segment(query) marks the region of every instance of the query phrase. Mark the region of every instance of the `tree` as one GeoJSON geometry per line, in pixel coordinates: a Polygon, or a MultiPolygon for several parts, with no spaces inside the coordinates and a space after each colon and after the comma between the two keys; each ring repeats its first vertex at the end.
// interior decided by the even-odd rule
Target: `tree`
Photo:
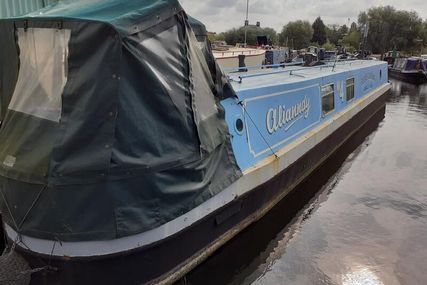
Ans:
{"type": "Polygon", "coordinates": [[[357,25],[355,22],[352,22],[350,29],[349,33],[350,31],[350,33],[358,30],[357,25]]]}
{"type": "MultiPolygon", "coordinates": [[[[277,33],[274,29],[266,27],[267,28],[263,28],[255,26],[246,26],[247,40],[247,45],[257,45],[257,36],[267,36],[271,40],[273,44],[277,44],[277,33]]],[[[222,39],[230,45],[234,45],[238,43],[244,43],[245,35],[245,27],[241,27],[239,28],[234,28],[220,34],[216,37],[222,39]]]]}
{"type": "Polygon", "coordinates": [[[313,34],[313,29],[308,21],[296,20],[298,21],[290,22],[285,26],[284,26],[279,36],[280,40],[280,43],[285,45],[287,44],[291,47],[295,49],[300,49],[308,47],[312,38],[313,34]]]}
{"type": "Polygon", "coordinates": [[[323,45],[326,43],[327,39],[326,31],[326,27],[320,17],[317,17],[315,21],[314,21],[312,25],[313,31],[313,36],[311,41],[320,44],[318,45],[323,45]]]}
{"type": "Polygon", "coordinates": [[[326,30],[327,34],[327,38],[332,44],[337,45],[339,44],[340,36],[338,31],[339,27],[338,25],[329,25],[326,30]]]}
{"type": "Polygon", "coordinates": [[[423,28],[422,37],[424,40],[424,44],[426,44],[427,46],[427,19],[423,24],[423,28]]]}
{"type": "Polygon", "coordinates": [[[359,25],[369,24],[368,47],[371,48],[374,53],[382,53],[395,48],[399,50],[405,50],[410,51],[415,49],[417,40],[422,37],[422,21],[416,12],[401,11],[389,6],[371,8],[366,12],[359,14],[359,25]]]}
{"type": "Polygon", "coordinates": [[[427,19],[423,24],[422,38],[424,42],[422,43],[424,44],[423,53],[427,53],[427,19]]]}
{"type": "Polygon", "coordinates": [[[343,41],[344,45],[348,47],[352,47],[355,50],[359,49],[359,47],[361,40],[361,33],[356,29],[357,30],[352,30],[352,28],[348,35],[344,36],[343,41]]]}
{"type": "Polygon", "coordinates": [[[340,38],[341,39],[348,34],[349,30],[347,26],[345,24],[338,29],[338,33],[340,38]]]}
{"type": "Polygon", "coordinates": [[[335,49],[335,45],[333,44],[329,41],[326,42],[326,43],[322,45],[322,49],[323,48],[328,51],[334,50],[335,49]]]}

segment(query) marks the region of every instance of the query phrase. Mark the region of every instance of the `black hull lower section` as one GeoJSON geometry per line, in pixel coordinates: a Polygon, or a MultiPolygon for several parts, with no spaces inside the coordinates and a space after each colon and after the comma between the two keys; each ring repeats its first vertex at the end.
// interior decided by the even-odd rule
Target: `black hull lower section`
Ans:
{"type": "MultiPolygon", "coordinates": [[[[371,104],[278,175],[269,181],[236,200],[232,204],[220,209],[186,230],[155,245],[128,252],[108,256],[100,258],[51,258],[47,256],[38,256],[20,249],[20,253],[29,261],[32,267],[41,267],[49,265],[57,269],[51,272],[43,271],[33,275],[31,284],[133,284],[154,283],[166,277],[170,276],[202,253],[207,257],[206,251],[213,253],[212,244],[223,243],[252,223],[262,217],[264,209],[269,209],[298,184],[302,183],[334,153],[338,152],[342,145],[358,132],[362,131],[375,121],[376,125],[384,116],[386,95],[384,94],[371,104]]],[[[173,277],[180,278],[182,274],[177,274],[173,277]]],[[[169,279],[169,281],[177,281],[177,279],[169,279]]],[[[194,266],[190,266],[187,271],[194,266]]]]}
{"type": "Polygon", "coordinates": [[[306,179],[295,188],[262,218],[241,232],[199,266],[193,270],[180,280],[176,285],[195,285],[202,284],[206,285],[229,284],[247,284],[254,272],[259,272],[260,268],[265,269],[266,264],[271,257],[271,252],[276,249],[279,234],[281,244],[284,240],[283,231],[290,232],[289,228],[305,221],[329,195],[331,187],[324,187],[343,165],[350,154],[356,151],[363,144],[369,143],[365,139],[379,128],[378,127],[384,117],[384,113],[380,111],[363,126],[306,179]],[[314,198],[320,196],[324,198],[314,198]]]}
{"type": "Polygon", "coordinates": [[[4,250],[5,246],[5,235],[4,235],[2,226],[3,224],[2,220],[2,216],[0,212],[0,256],[1,254],[4,250]]]}
{"type": "Polygon", "coordinates": [[[390,78],[391,77],[410,83],[415,84],[420,84],[427,83],[427,75],[423,74],[422,72],[416,73],[404,73],[391,69],[389,71],[390,78]]]}

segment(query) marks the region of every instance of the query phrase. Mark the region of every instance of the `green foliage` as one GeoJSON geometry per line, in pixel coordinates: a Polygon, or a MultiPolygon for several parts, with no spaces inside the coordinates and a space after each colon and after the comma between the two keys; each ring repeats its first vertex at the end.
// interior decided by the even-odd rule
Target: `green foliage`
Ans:
{"type": "Polygon", "coordinates": [[[354,22],[352,22],[350,29],[349,33],[350,31],[350,33],[359,30],[357,28],[357,24],[354,22]]]}
{"type": "Polygon", "coordinates": [[[361,40],[362,36],[360,32],[356,29],[357,30],[353,30],[343,38],[343,44],[349,48],[351,47],[356,50],[360,48],[359,47],[361,40]]]}
{"type": "Polygon", "coordinates": [[[320,17],[317,17],[313,24],[312,23],[313,33],[312,42],[317,43],[320,45],[322,45],[326,43],[327,39],[326,31],[326,27],[320,17]]]}
{"type": "Polygon", "coordinates": [[[340,40],[342,37],[339,32],[339,26],[337,25],[331,25],[326,29],[327,37],[327,38],[332,44],[337,45],[338,45],[340,40]]]}
{"type": "Polygon", "coordinates": [[[220,35],[222,34],[208,33],[208,38],[211,43],[215,41],[222,41],[225,39],[220,35]]]}
{"type": "Polygon", "coordinates": [[[421,38],[424,40],[424,44],[427,48],[427,19],[423,24],[423,29],[421,34],[421,38]]]}
{"type": "MultiPolygon", "coordinates": [[[[369,31],[366,48],[370,49],[375,53],[383,53],[390,50],[396,49],[404,52],[416,54],[427,47],[427,20],[423,22],[416,12],[402,11],[389,6],[375,7],[359,14],[357,25],[354,21],[348,28],[346,25],[332,25],[326,26],[319,16],[311,26],[309,22],[300,20],[287,23],[278,35],[273,28],[262,28],[254,26],[247,27],[247,43],[250,45],[255,45],[257,36],[269,36],[273,43],[285,45],[295,49],[302,49],[314,44],[317,46],[322,46],[327,49],[334,49],[336,45],[342,45],[346,46],[347,50],[358,50],[363,39],[363,28],[366,23],[369,23],[369,31]]],[[[211,40],[224,40],[229,44],[243,43],[245,31],[244,27],[232,29],[217,35],[210,35],[211,40]]]]}
{"type": "Polygon", "coordinates": [[[346,47],[348,48],[346,49],[348,53],[354,53],[358,50],[357,49],[351,46],[348,46],[350,47],[346,47]]]}
{"type": "Polygon", "coordinates": [[[300,49],[308,47],[313,36],[313,29],[308,21],[296,20],[298,21],[290,22],[284,27],[279,35],[280,43],[284,45],[288,44],[287,45],[292,48],[296,49],[300,49]]]}
{"type": "Polygon", "coordinates": [[[339,34],[341,38],[348,34],[349,30],[347,26],[345,24],[338,29],[338,34],[339,34]]]}
{"type": "Polygon", "coordinates": [[[327,51],[334,50],[335,48],[335,46],[336,45],[332,44],[329,40],[324,44],[321,46],[327,51]]]}
{"type": "MultiPolygon", "coordinates": [[[[246,27],[247,31],[247,45],[257,45],[257,36],[268,36],[274,45],[277,43],[277,32],[273,29],[268,27],[264,28],[253,26],[246,27]]],[[[230,45],[234,45],[238,43],[244,43],[245,33],[245,27],[241,27],[237,29],[234,28],[222,33],[217,36],[218,39],[224,40],[230,45]]]]}
{"type": "Polygon", "coordinates": [[[423,29],[422,21],[416,12],[413,12],[397,10],[390,6],[389,6],[371,8],[366,12],[359,14],[359,24],[362,25],[369,23],[368,46],[375,53],[383,53],[394,48],[398,50],[411,51],[417,48],[417,40],[422,37],[423,29]]]}

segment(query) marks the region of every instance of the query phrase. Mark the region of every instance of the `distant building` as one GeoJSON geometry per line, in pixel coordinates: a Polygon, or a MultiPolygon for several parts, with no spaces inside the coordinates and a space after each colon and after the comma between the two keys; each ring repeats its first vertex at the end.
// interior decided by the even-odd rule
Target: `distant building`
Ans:
{"type": "Polygon", "coordinates": [[[258,20],[255,25],[253,25],[249,24],[249,21],[245,21],[245,26],[250,27],[255,27],[260,28],[261,26],[261,24],[258,20]]]}

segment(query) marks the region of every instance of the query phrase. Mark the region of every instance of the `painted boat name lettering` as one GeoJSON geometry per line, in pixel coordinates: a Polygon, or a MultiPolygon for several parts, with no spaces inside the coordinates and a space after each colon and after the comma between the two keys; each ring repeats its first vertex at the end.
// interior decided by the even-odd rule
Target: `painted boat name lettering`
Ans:
{"type": "Polygon", "coordinates": [[[266,116],[266,126],[269,134],[272,134],[280,129],[280,128],[285,127],[285,131],[288,131],[299,119],[303,118],[308,119],[311,104],[309,99],[305,96],[302,101],[288,108],[284,105],[278,105],[277,107],[269,109],[266,116]]]}

